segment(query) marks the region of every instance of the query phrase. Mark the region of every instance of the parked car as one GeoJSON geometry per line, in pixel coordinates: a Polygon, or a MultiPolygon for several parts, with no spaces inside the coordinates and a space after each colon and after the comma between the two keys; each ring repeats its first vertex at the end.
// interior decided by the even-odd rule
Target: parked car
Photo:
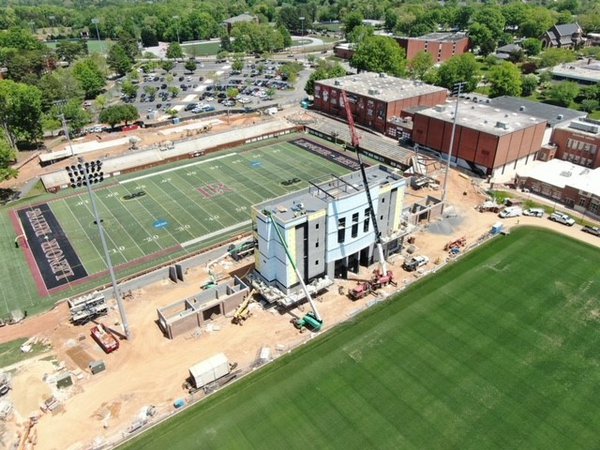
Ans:
{"type": "Polygon", "coordinates": [[[575,224],[575,220],[573,219],[569,216],[565,214],[557,212],[553,212],[549,217],[550,220],[569,226],[573,226],[575,224]]]}
{"type": "Polygon", "coordinates": [[[519,207],[508,207],[499,213],[499,217],[502,218],[509,218],[521,216],[523,212],[521,208],[519,207]]]}
{"type": "Polygon", "coordinates": [[[524,216],[541,217],[545,216],[544,215],[544,210],[541,208],[530,208],[524,210],[523,213],[524,216]]]}
{"type": "Polygon", "coordinates": [[[582,231],[593,235],[599,237],[600,237],[600,227],[585,225],[582,229],[582,231]]]}
{"type": "Polygon", "coordinates": [[[235,106],[236,102],[233,100],[227,100],[223,102],[223,106],[227,107],[231,107],[235,106]]]}
{"type": "Polygon", "coordinates": [[[409,260],[405,261],[403,265],[404,270],[408,271],[409,272],[414,271],[420,267],[424,266],[429,262],[429,258],[426,256],[414,256],[409,260]]]}

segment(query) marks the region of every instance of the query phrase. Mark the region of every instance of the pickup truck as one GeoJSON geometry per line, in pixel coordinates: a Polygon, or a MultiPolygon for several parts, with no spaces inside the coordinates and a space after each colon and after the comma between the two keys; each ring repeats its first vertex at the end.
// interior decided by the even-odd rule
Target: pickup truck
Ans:
{"type": "Polygon", "coordinates": [[[410,259],[403,264],[404,271],[405,270],[409,272],[413,271],[425,265],[429,262],[429,258],[425,256],[415,256],[410,259]]]}
{"type": "Polygon", "coordinates": [[[582,229],[582,231],[593,235],[599,237],[600,237],[600,227],[585,225],[582,229]]]}
{"type": "Polygon", "coordinates": [[[569,226],[573,226],[575,224],[575,220],[569,216],[565,214],[554,212],[556,213],[552,213],[549,217],[550,220],[569,226]]]}

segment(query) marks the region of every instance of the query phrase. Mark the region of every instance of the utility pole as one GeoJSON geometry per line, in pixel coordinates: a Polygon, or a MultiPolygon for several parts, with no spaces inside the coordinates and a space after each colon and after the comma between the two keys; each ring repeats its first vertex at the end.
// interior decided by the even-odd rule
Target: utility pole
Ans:
{"type": "Polygon", "coordinates": [[[446,171],[445,171],[443,191],[442,204],[445,205],[447,198],[447,187],[449,171],[455,137],[455,133],[456,127],[460,93],[467,82],[459,82],[454,85],[452,91],[452,95],[456,96],[456,100],[454,114],[453,122],[450,141],[450,145],[448,153],[446,171]]]}

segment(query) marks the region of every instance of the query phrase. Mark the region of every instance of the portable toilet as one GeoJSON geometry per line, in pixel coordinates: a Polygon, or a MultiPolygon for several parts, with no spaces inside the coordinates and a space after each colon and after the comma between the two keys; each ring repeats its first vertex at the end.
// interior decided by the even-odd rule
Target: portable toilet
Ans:
{"type": "Polygon", "coordinates": [[[68,372],[67,374],[64,374],[61,376],[56,380],[56,384],[57,388],[61,389],[72,386],[73,385],[73,381],[71,376],[68,372]]]}
{"type": "Polygon", "coordinates": [[[492,226],[492,230],[491,231],[492,235],[496,235],[502,233],[503,229],[503,223],[501,222],[497,222],[492,226]]]}
{"type": "Polygon", "coordinates": [[[94,375],[103,371],[106,369],[104,361],[98,360],[100,361],[93,361],[89,363],[89,368],[92,374],[94,375]]]}

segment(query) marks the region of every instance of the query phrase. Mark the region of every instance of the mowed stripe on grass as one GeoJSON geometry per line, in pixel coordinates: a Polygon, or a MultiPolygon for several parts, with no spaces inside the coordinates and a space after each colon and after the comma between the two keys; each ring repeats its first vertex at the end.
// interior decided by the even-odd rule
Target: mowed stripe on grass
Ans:
{"type": "Polygon", "coordinates": [[[464,257],[435,276],[413,286],[393,300],[372,309],[350,323],[344,325],[166,422],[125,447],[159,449],[220,448],[444,448],[470,449],[493,448],[595,448],[600,427],[600,359],[598,355],[600,311],[600,253],[596,249],[547,231],[521,228],[464,257]]]}

